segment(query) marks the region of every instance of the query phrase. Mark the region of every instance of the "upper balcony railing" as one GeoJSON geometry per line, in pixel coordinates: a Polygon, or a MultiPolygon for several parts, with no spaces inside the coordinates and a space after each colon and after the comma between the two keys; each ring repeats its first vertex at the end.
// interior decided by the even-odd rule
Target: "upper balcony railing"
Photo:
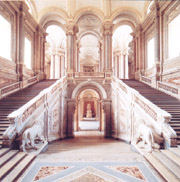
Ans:
{"type": "Polygon", "coordinates": [[[105,73],[103,72],[75,72],[74,75],[76,77],[90,77],[88,76],[93,77],[105,77],[105,73]]]}
{"type": "Polygon", "coordinates": [[[17,82],[15,83],[13,83],[7,86],[0,88],[0,99],[2,99],[2,98],[7,96],[13,93],[23,89],[37,82],[38,80],[37,76],[33,76],[35,77],[32,77],[26,80],[17,82]]]}

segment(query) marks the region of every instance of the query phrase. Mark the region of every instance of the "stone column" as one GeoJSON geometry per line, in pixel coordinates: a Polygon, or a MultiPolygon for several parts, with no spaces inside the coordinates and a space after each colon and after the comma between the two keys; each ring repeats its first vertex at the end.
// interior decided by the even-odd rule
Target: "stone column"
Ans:
{"type": "Polygon", "coordinates": [[[22,2],[20,9],[19,20],[19,50],[18,48],[19,52],[19,59],[18,68],[19,80],[22,81],[23,79],[23,73],[24,57],[24,43],[25,45],[24,41],[25,37],[24,32],[24,17],[25,15],[24,10],[24,6],[22,2]]]}
{"type": "Polygon", "coordinates": [[[75,70],[75,54],[76,56],[75,49],[75,31],[76,33],[74,25],[71,23],[69,23],[66,28],[67,28],[66,34],[67,36],[67,76],[69,77],[73,77],[73,73],[75,70]]]}
{"type": "Polygon", "coordinates": [[[61,58],[61,77],[65,76],[65,57],[64,54],[61,58]]]}
{"type": "Polygon", "coordinates": [[[104,136],[107,138],[111,137],[111,133],[112,135],[111,130],[111,100],[107,99],[104,99],[102,103],[103,104],[104,116],[104,126],[105,124],[104,132],[104,136]]]}
{"type": "Polygon", "coordinates": [[[60,57],[57,53],[55,56],[55,79],[59,79],[60,77],[60,57]]]}
{"type": "Polygon", "coordinates": [[[103,72],[103,65],[102,61],[103,63],[102,56],[102,44],[103,43],[99,42],[99,55],[100,53],[99,58],[100,58],[99,63],[99,72],[103,72]]]}
{"type": "Polygon", "coordinates": [[[51,54],[51,67],[50,78],[53,79],[55,78],[55,55],[51,54]]]}
{"type": "Polygon", "coordinates": [[[159,8],[159,4],[157,0],[155,2],[156,6],[156,10],[155,23],[155,57],[156,73],[156,81],[160,79],[160,23],[159,8]]]}
{"type": "Polygon", "coordinates": [[[128,56],[127,52],[124,56],[125,61],[124,59],[125,63],[125,79],[128,79],[128,73],[129,75],[128,70],[129,70],[128,65],[128,56]]]}
{"type": "Polygon", "coordinates": [[[70,138],[74,137],[74,116],[76,105],[76,103],[74,99],[71,99],[67,100],[67,105],[68,103],[67,108],[68,106],[67,111],[68,115],[67,116],[67,136],[70,138]]]}
{"type": "Polygon", "coordinates": [[[79,60],[80,46],[78,42],[77,47],[77,55],[76,68],[76,72],[79,72],[80,70],[80,60],[79,60]]]}
{"type": "Polygon", "coordinates": [[[110,77],[112,72],[112,23],[110,22],[105,22],[104,27],[104,69],[106,76],[106,77],[110,77]]]}
{"type": "Polygon", "coordinates": [[[119,65],[120,75],[119,73],[119,78],[123,79],[124,77],[124,57],[122,53],[120,53],[119,65]]]}
{"type": "Polygon", "coordinates": [[[136,70],[135,77],[138,81],[140,78],[141,70],[143,69],[142,60],[142,28],[140,24],[135,31],[136,39],[136,47],[135,45],[136,49],[136,70]]]}

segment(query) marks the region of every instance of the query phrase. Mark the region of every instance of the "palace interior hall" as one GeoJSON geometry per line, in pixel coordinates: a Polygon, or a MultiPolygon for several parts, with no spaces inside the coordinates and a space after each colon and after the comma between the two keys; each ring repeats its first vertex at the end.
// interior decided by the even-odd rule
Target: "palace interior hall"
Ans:
{"type": "Polygon", "coordinates": [[[180,177],[180,0],[55,0],[1,0],[0,5],[0,182],[7,182],[140,182],[180,182],[180,177]]]}

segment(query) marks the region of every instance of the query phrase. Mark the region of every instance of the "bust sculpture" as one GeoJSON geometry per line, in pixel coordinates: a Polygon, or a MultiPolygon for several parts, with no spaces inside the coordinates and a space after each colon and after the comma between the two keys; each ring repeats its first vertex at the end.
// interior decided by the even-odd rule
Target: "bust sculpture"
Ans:
{"type": "Polygon", "coordinates": [[[92,113],[91,104],[88,103],[87,105],[87,109],[86,116],[88,118],[92,118],[92,113]]]}

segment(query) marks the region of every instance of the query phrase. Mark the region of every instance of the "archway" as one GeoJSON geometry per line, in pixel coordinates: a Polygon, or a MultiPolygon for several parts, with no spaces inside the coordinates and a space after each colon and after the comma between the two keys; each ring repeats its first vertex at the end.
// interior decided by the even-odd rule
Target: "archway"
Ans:
{"type": "Polygon", "coordinates": [[[77,97],[76,102],[76,107],[74,123],[74,131],[104,131],[104,125],[102,105],[101,97],[97,91],[93,89],[83,89],[77,97]]]}
{"type": "MultiPolygon", "coordinates": [[[[90,129],[98,131],[104,131],[104,136],[107,137],[111,137],[111,101],[112,100],[108,99],[107,94],[105,90],[99,83],[92,81],[84,81],[75,87],[72,93],[71,99],[68,99],[68,120],[67,124],[68,132],[67,130],[68,136],[69,137],[74,137],[75,135],[74,131],[78,131],[82,129],[84,129],[80,127],[80,121],[84,122],[88,120],[90,122],[97,121],[96,126],[94,124],[93,128],[91,127],[90,129]],[[89,103],[90,107],[88,105],[89,103]],[[87,110],[92,110],[90,111],[87,110]]],[[[88,131],[88,128],[84,128],[87,129],[88,131]]]]}

